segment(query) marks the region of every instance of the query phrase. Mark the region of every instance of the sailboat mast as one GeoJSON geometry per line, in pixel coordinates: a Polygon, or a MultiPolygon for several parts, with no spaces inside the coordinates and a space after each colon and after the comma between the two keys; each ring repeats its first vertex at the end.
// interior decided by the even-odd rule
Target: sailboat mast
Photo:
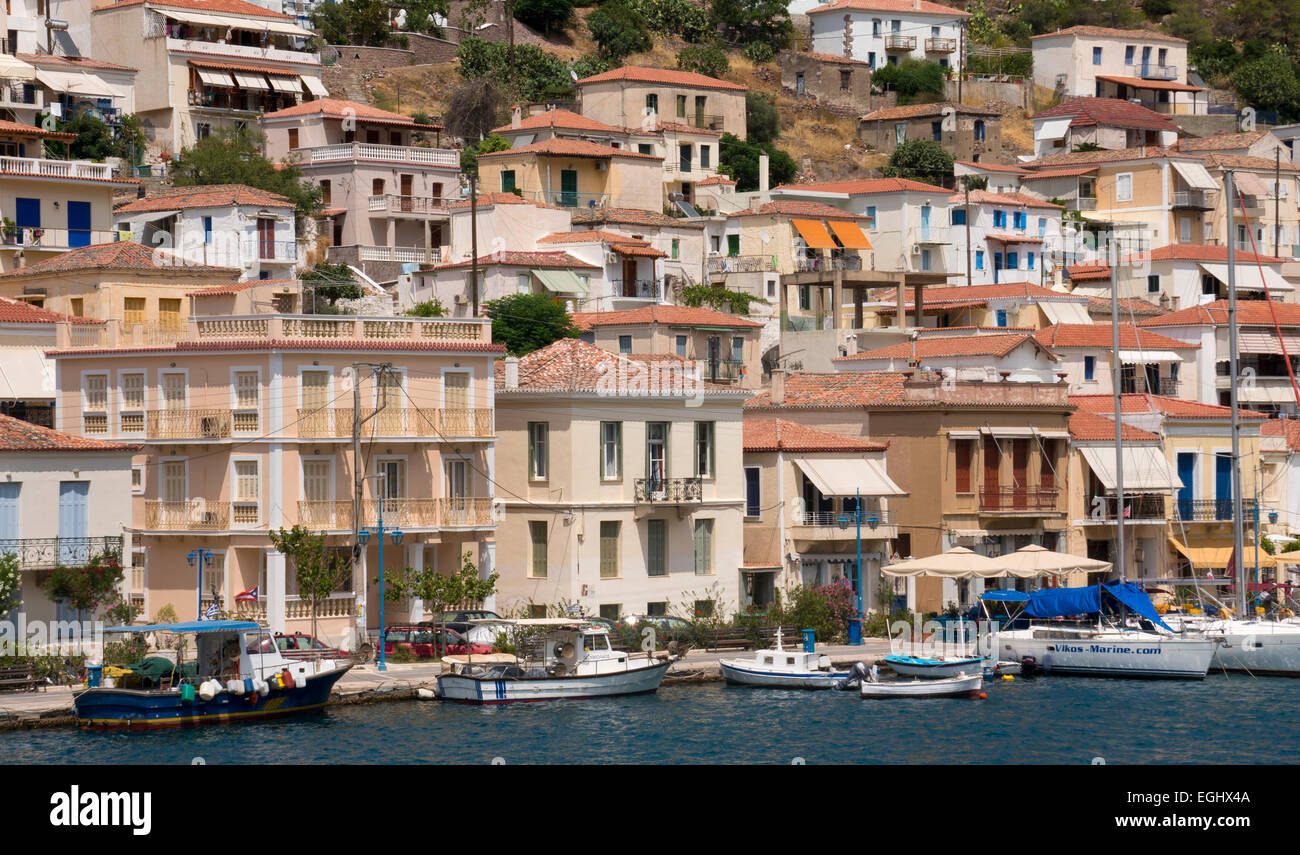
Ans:
{"type": "Polygon", "coordinates": [[[1235,260],[1235,209],[1237,205],[1234,170],[1225,170],[1225,184],[1227,216],[1228,314],[1227,319],[1229,336],[1232,467],[1230,478],[1232,493],[1233,548],[1233,565],[1235,569],[1236,605],[1237,618],[1245,619],[1246,604],[1246,577],[1243,559],[1244,547],[1242,486],[1241,481],[1240,422],[1238,394],[1239,370],[1235,260]]]}
{"type": "Polygon", "coordinates": [[[1117,548],[1115,568],[1118,572],[1118,580],[1121,585],[1126,581],[1125,565],[1126,555],[1126,536],[1124,524],[1124,484],[1122,450],[1122,411],[1121,394],[1122,362],[1120,354],[1118,282],[1119,251],[1117,234],[1111,230],[1107,256],[1110,263],[1111,314],[1112,330],[1113,401],[1114,409],[1116,467],[1115,472],[1116,481],[1115,490],[1116,500],[1117,548]]]}

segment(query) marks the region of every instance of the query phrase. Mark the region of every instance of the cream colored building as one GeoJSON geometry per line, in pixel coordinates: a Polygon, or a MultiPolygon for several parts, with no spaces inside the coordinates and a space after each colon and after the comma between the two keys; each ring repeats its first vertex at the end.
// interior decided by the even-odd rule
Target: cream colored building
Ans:
{"type": "Polygon", "coordinates": [[[503,151],[479,155],[480,186],[490,191],[517,192],[526,199],[570,209],[588,209],[608,206],[658,211],[662,209],[664,156],[613,148],[586,141],[555,138],[503,151]]]}
{"type": "Polygon", "coordinates": [[[625,128],[648,129],[663,121],[745,137],[746,133],[745,95],[748,89],[742,85],[692,72],[632,66],[624,66],[576,81],[582,115],[607,124],[625,128]]]}
{"type": "Polygon", "coordinates": [[[623,614],[674,614],[691,619],[713,602],[726,618],[743,605],[743,562],[742,405],[749,391],[695,382],[692,363],[669,355],[621,357],[576,339],[566,339],[497,367],[498,473],[506,514],[500,528],[499,607],[538,614],[573,604],[612,620],[623,614]]]}
{"type": "Polygon", "coordinates": [[[1125,30],[1087,25],[1082,25],[1035,36],[1031,39],[1035,84],[1059,92],[1064,97],[1115,97],[1122,100],[1137,99],[1145,106],[1165,114],[1204,114],[1208,107],[1208,94],[1204,88],[1188,84],[1187,76],[1187,41],[1155,30],[1125,30]]]}

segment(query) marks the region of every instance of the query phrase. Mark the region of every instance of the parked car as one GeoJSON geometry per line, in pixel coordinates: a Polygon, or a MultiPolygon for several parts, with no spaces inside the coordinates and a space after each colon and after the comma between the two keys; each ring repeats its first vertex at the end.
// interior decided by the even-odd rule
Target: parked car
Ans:
{"type": "Polygon", "coordinates": [[[281,654],[287,659],[304,659],[311,658],[334,659],[344,659],[349,658],[349,654],[341,649],[326,645],[321,641],[301,632],[293,633],[277,633],[274,637],[281,654]]]}
{"type": "Polygon", "coordinates": [[[620,617],[615,626],[624,643],[635,649],[639,649],[642,641],[642,632],[646,626],[654,627],[656,632],[655,645],[657,649],[665,649],[671,644],[690,647],[698,645],[698,630],[692,622],[673,616],[652,616],[631,614],[620,617]]]}
{"type": "Polygon", "coordinates": [[[413,655],[420,658],[437,658],[450,655],[478,655],[496,652],[492,645],[468,642],[462,633],[446,628],[437,629],[430,627],[417,625],[415,626],[394,626],[386,629],[384,635],[384,651],[386,656],[394,655],[399,645],[409,646],[413,655]]]}
{"type": "Polygon", "coordinates": [[[443,626],[463,635],[469,632],[473,625],[469,621],[494,619],[503,620],[500,615],[491,611],[478,609],[480,610],[461,610],[444,612],[434,615],[433,621],[421,622],[419,626],[443,626]]]}

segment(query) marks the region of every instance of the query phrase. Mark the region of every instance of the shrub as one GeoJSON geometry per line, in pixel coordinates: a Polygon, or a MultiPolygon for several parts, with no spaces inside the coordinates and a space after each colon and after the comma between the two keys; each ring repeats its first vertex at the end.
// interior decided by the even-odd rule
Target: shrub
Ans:
{"type": "Polygon", "coordinates": [[[765,42],[757,41],[747,44],[744,50],[744,55],[752,62],[756,64],[764,64],[772,61],[775,57],[775,51],[771,44],[765,42]]]}
{"type": "Polygon", "coordinates": [[[726,54],[721,48],[713,44],[703,46],[693,45],[684,48],[677,54],[677,68],[681,70],[695,72],[712,77],[719,77],[729,71],[730,67],[726,54]]]}
{"type": "Polygon", "coordinates": [[[644,19],[647,27],[651,32],[683,39],[688,42],[697,44],[706,42],[717,36],[716,32],[710,25],[707,11],[686,0],[630,0],[630,4],[644,19]]]}
{"type": "Polygon", "coordinates": [[[944,149],[940,144],[928,139],[910,139],[896,147],[883,171],[886,176],[910,179],[938,185],[953,175],[953,156],[944,149]]]}
{"type": "Polygon", "coordinates": [[[554,30],[564,30],[574,19],[574,5],[572,0],[515,0],[513,11],[514,18],[537,30],[548,33],[554,30]]]}
{"type": "Polygon", "coordinates": [[[630,54],[651,50],[652,44],[645,20],[637,10],[625,0],[608,0],[587,17],[587,25],[592,37],[597,42],[601,56],[618,62],[630,54]]]}
{"type": "Polygon", "coordinates": [[[779,113],[771,98],[761,93],[751,91],[746,93],[746,137],[749,142],[766,143],[775,140],[779,134],[779,113]]]}

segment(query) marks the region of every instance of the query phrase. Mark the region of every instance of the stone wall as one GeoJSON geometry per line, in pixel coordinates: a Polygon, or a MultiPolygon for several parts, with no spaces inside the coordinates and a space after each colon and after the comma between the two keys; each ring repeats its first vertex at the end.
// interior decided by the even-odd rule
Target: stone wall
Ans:
{"type": "MultiPolygon", "coordinates": [[[[997,101],[1025,109],[1031,109],[1030,81],[1014,82],[1001,82],[982,79],[968,80],[961,83],[961,102],[970,105],[979,105],[997,101]]],[[[945,84],[945,98],[958,101],[958,80],[947,80],[945,84]]]]}
{"type": "MultiPolygon", "coordinates": [[[[1239,116],[1234,114],[1216,114],[1214,115],[1171,115],[1167,117],[1182,130],[1193,137],[1206,137],[1221,133],[1234,133],[1238,131],[1239,116]]],[[[1257,128],[1261,130],[1270,127],[1263,123],[1258,123],[1257,128]]]]}

